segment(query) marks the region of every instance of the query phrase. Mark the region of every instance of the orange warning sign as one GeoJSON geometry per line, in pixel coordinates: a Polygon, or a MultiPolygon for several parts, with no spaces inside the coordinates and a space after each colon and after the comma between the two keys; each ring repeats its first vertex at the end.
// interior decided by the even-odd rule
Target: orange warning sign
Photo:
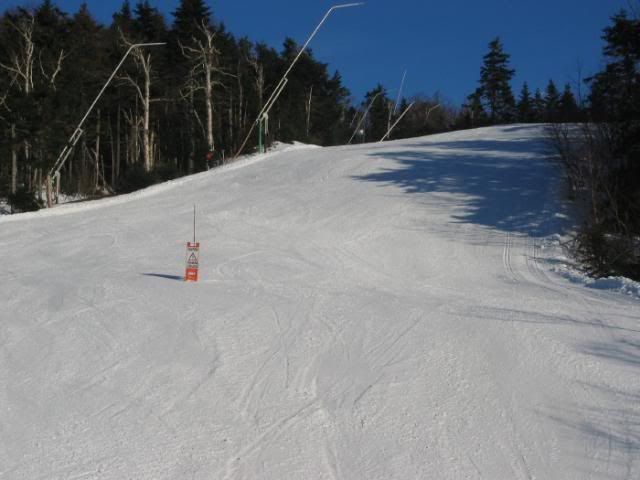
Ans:
{"type": "Polygon", "coordinates": [[[199,243],[187,242],[186,265],[186,270],[184,280],[198,282],[199,255],[199,243]]]}

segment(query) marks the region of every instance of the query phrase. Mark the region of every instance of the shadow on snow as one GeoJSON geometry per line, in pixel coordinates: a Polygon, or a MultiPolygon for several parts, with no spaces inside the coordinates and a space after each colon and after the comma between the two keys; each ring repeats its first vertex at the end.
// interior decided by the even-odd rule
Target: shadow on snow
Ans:
{"type": "Polygon", "coordinates": [[[184,277],[176,275],[165,274],[155,273],[142,273],[141,275],[150,277],[154,277],[159,278],[171,280],[182,281],[184,280],[184,277]]]}
{"type": "MultiPolygon", "coordinates": [[[[552,148],[543,138],[528,136],[506,140],[479,140],[419,143],[402,150],[374,153],[373,156],[387,158],[396,162],[396,166],[365,175],[352,177],[357,180],[397,186],[409,194],[444,193],[460,195],[461,210],[451,216],[454,222],[476,224],[510,232],[536,236],[544,236],[561,232],[569,226],[558,185],[562,185],[560,163],[555,163],[552,148]]],[[[539,127],[518,126],[509,128],[517,132],[539,132],[539,127]]]]}

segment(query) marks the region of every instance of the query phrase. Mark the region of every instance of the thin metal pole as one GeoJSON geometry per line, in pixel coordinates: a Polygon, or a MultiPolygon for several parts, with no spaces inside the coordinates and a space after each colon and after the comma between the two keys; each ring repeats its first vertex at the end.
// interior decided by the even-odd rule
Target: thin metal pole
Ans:
{"type": "Polygon", "coordinates": [[[193,242],[195,245],[196,241],[196,206],[194,203],[193,210],[193,242]]]}
{"type": "Polygon", "coordinates": [[[429,109],[427,112],[425,119],[425,124],[428,119],[432,111],[440,107],[441,106],[439,103],[429,109]]]}
{"type": "Polygon", "coordinates": [[[54,165],[49,172],[49,176],[55,178],[57,173],[59,172],[77,142],[82,134],[82,126],[105,91],[130,53],[134,48],[152,46],[158,46],[165,45],[165,42],[154,42],[152,43],[140,43],[131,45],[102,88],[72,134],[66,145],[58,157],[54,165]]]}
{"type": "Polygon", "coordinates": [[[416,102],[412,102],[404,111],[397,120],[382,138],[379,142],[383,142],[389,135],[391,132],[395,127],[402,119],[406,114],[413,106],[416,102]]]}
{"type": "Polygon", "coordinates": [[[370,102],[361,119],[358,123],[354,132],[348,142],[350,145],[352,141],[359,129],[361,125],[364,121],[368,113],[377,97],[383,93],[387,93],[383,90],[382,90],[375,95],[370,102]]]}
{"type": "Polygon", "coordinates": [[[328,10],[323,18],[309,37],[296,57],[287,70],[283,76],[283,78],[286,78],[307,47],[318,31],[333,11],[337,9],[354,7],[361,6],[365,4],[365,2],[360,2],[356,3],[353,3],[337,5],[333,6],[328,10]]]}
{"type": "Polygon", "coordinates": [[[332,12],[337,9],[361,6],[365,4],[365,2],[358,2],[332,6],[326,13],[320,22],[313,31],[284,74],[269,98],[253,123],[246,137],[241,146],[234,156],[234,159],[238,157],[244,148],[256,125],[260,120],[263,114],[270,109],[277,98],[282,93],[287,81],[287,77],[311,41],[332,12]]]}
{"type": "Polygon", "coordinates": [[[407,70],[405,70],[403,74],[396,102],[393,110],[393,114],[395,114],[400,103],[403,88],[405,81],[407,70]]]}

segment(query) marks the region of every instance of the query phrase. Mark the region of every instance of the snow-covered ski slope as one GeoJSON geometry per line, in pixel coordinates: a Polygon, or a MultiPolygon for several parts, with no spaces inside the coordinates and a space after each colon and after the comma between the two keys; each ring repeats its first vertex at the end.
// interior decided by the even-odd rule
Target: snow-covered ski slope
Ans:
{"type": "Polygon", "coordinates": [[[640,479],[640,302],[631,296],[587,288],[552,272],[560,256],[556,238],[569,216],[557,199],[561,180],[540,126],[513,126],[474,130],[381,144],[293,150],[266,155],[127,196],[0,219],[0,479],[403,479],[640,479]],[[198,207],[198,240],[202,243],[200,283],[181,282],[194,202],[198,207]]]}

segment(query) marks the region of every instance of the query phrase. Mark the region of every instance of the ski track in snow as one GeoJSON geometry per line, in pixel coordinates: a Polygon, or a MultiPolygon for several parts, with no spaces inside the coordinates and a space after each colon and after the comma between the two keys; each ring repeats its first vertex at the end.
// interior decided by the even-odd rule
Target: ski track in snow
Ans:
{"type": "Polygon", "coordinates": [[[479,129],[387,143],[314,149],[298,145],[121,197],[0,218],[0,428],[0,479],[74,478],[307,479],[634,479],[640,477],[640,312],[638,299],[573,283],[553,271],[564,255],[553,239],[571,224],[560,194],[561,180],[541,127],[520,125],[479,129]],[[192,285],[180,281],[193,204],[198,204],[198,239],[201,243],[201,281],[192,285]]]}

